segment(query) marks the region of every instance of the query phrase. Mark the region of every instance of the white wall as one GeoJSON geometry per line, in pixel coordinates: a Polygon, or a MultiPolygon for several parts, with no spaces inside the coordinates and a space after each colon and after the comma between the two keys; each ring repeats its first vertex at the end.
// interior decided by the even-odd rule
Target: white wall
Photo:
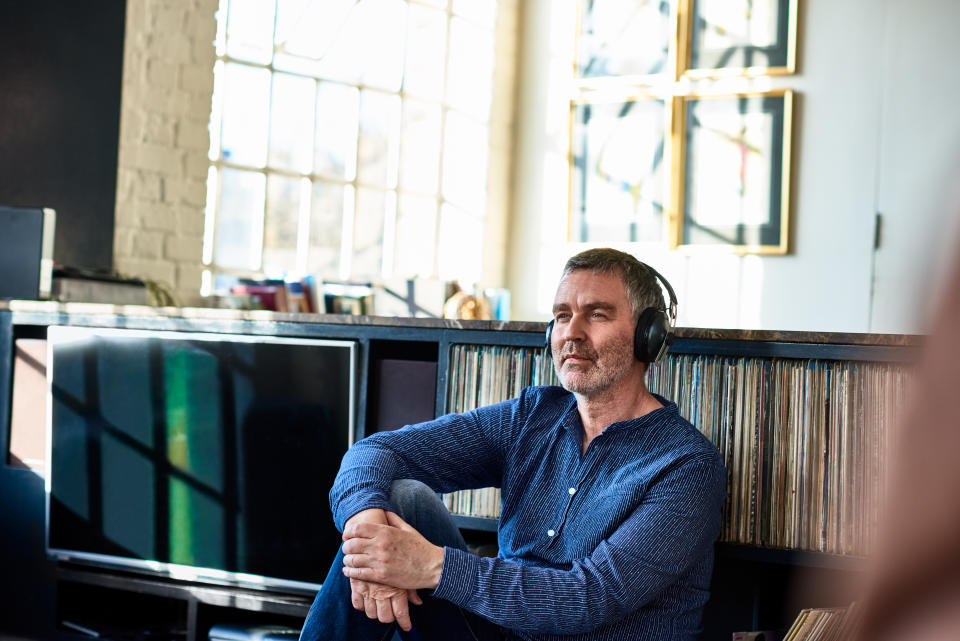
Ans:
{"type": "MultiPolygon", "coordinates": [[[[955,151],[960,125],[954,115],[960,94],[960,76],[951,68],[960,55],[960,40],[949,33],[960,17],[960,4],[952,0],[846,0],[808,0],[801,3],[797,75],[790,77],[742,82],[752,89],[790,87],[798,91],[794,124],[791,253],[786,256],[746,256],[669,252],[664,243],[619,245],[657,267],[672,283],[680,298],[680,325],[694,326],[824,331],[914,332],[922,329],[921,301],[928,300],[927,288],[917,284],[942,265],[945,243],[928,243],[944,221],[945,177],[956,164],[955,151]],[[874,212],[885,213],[884,245],[877,254],[874,283],[874,212]]],[[[572,42],[550,30],[553,24],[571,24],[572,4],[533,0],[525,4],[521,20],[521,56],[516,168],[508,284],[513,292],[513,318],[537,320],[546,317],[563,260],[584,247],[566,243],[567,195],[567,110],[572,42]]]]}
{"type": "Polygon", "coordinates": [[[915,327],[923,329],[948,265],[960,248],[960,192],[957,188],[960,175],[960,72],[955,65],[960,58],[960,38],[956,32],[960,21],[960,4],[954,0],[888,0],[884,38],[880,149],[877,182],[877,209],[883,215],[882,242],[877,254],[871,328],[879,332],[896,332],[915,327]]]}

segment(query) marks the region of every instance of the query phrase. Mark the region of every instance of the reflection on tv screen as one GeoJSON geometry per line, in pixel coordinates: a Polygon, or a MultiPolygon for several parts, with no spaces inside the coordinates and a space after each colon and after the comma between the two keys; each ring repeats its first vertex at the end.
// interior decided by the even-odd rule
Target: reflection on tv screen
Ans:
{"type": "Polygon", "coordinates": [[[321,583],[341,540],[333,525],[327,495],[351,435],[353,415],[354,346],[353,342],[59,327],[49,329],[51,410],[51,456],[48,546],[56,555],[90,561],[157,568],[144,561],[195,567],[201,577],[236,579],[235,574],[253,575],[269,582],[321,583]]]}

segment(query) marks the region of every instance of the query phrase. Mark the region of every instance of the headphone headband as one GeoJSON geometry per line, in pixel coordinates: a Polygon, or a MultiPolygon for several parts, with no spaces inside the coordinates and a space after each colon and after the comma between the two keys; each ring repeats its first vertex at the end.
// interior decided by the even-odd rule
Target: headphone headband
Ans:
{"type": "Polygon", "coordinates": [[[671,285],[657,270],[643,262],[638,260],[641,265],[654,275],[655,279],[659,281],[667,291],[670,302],[667,309],[662,311],[667,312],[670,322],[670,326],[674,327],[676,323],[676,312],[678,303],[676,295],[671,285]]]}

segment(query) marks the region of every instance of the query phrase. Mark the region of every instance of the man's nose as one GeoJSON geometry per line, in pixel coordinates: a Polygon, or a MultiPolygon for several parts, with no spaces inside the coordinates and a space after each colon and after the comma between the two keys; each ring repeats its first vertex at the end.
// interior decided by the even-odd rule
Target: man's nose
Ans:
{"type": "Polygon", "coordinates": [[[583,340],[585,337],[585,321],[582,316],[578,314],[573,314],[565,327],[565,331],[563,335],[563,341],[574,340],[583,340]]]}

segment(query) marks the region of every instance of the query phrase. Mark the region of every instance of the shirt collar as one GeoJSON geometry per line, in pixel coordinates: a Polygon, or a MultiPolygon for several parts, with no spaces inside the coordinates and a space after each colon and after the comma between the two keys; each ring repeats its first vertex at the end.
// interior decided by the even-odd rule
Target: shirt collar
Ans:
{"type": "MultiPolygon", "coordinates": [[[[666,416],[678,413],[678,409],[675,403],[656,393],[650,393],[664,406],[639,417],[613,423],[604,429],[603,433],[631,428],[642,428],[650,422],[666,416]]],[[[562,416],[559,426],[565,429],[579,441],[582,437],[583,427],[577,408],[576,397],[568,391],[569,399],[567,407],[562,416]]]]}

